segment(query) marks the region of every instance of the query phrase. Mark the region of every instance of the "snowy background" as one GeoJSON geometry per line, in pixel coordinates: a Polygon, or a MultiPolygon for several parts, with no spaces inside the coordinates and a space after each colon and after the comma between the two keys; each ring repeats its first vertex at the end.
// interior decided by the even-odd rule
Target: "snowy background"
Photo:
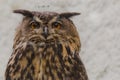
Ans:
{"type": "Polygon", "coordinates": [[[65,12],[80,12],[81,14],[82,15],[72,18],[72,19],[77,27],[78,30],[81,38],[82,48],[80,54],[83,61],[87,70],[88,76],[89,76],[89,80],[120,80],[120,0],[0,0],[0,80],[4,80],[4,72],[9,58],[12,52],[12,47],[15,30],[15,29],[20,23],[22,19],[22,16],[17,14],[13,14],[11,10],[18,9],[23,9],[39,11],[46,11],[65,12]]]}

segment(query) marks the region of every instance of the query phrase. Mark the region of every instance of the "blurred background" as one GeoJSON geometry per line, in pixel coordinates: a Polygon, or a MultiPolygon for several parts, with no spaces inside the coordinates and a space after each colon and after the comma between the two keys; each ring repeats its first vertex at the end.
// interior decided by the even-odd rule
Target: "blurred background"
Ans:
{"type": "Polygon", "coordinates": [[[80,35],[82,46],[81,50],[80,55],[86,67],[89,78],[89,80],[120,80],[120,31],[120,0],[0,0],[0,80],[4,80],[4,74],[7,62],[12,52],[12,48],[14,35],[15,33],[15,29],[20,23],[23,17],[24,16],[12,13],[13,10],[18,9],[24,9],[36,11],[54,11],[59,13],[64,12],[80,12],[81,14],[82,15],[71,18],[75,24],[77,28],[80,35]]]}

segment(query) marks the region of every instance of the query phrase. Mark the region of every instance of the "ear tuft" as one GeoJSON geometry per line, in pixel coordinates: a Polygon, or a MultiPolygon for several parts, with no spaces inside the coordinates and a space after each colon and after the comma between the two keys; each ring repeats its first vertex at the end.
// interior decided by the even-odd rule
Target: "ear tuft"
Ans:
{"type": "Polygon", "coordinates": [[[18,13],[28,17],[33,17],[33,15],[31,11],[19,9],[17,10],[12,11],[15,13],[18,13]]]}
{"type": "Polygon", "coordinates": [[[80,13],[74,12],[69,12],[67,13],[61,13],[60,16],[61,17],[69,18],[77,15],[80,15],[80,13]]]}

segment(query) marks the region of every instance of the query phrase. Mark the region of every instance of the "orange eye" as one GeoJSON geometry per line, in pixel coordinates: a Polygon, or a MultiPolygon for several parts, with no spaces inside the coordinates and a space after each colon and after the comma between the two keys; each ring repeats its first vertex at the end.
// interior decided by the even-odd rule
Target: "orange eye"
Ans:
{"type": "Polygon", "coordinates": [[[40,26],[41,25],[37,22],[31,22],[30,25],[31,28],[34,29],[38,29],[40,26]]]}
{"type": "Polygon", "coordinates": [[[35,29],[35,27],[32,23],[31,28],[34,29],[35,29]]]}
{"type": "Polygon", "coordinates": [[[61,27],[61,24],[58,22],[54,22],[53,24],[52,22],[52,27],[58,29],[62,28],[61,27]]]}

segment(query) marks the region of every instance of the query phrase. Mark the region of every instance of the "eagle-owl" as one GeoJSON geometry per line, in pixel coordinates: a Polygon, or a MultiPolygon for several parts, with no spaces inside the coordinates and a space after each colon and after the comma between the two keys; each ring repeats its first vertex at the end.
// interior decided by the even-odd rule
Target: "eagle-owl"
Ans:
{"type": "Polygon", "coordinates": [[[16,30],[16,34],[14,40],[13,48],[13,52],[8,62],[5,74],[5,80],[88,80],[87,74],[84,66],[80,58],[79,53],[79,52],[81,45],[78,33],[75,26],[71,20],[70,21],[70,17],[77,15],[79,15],[79,13],[71,12],[72,13],[66,12],[66,13],[46,12],[42,12],[23,10],[14,10],[14,13],[18,13],[23,15],[24,17],[22,22],[16,30]]]}

